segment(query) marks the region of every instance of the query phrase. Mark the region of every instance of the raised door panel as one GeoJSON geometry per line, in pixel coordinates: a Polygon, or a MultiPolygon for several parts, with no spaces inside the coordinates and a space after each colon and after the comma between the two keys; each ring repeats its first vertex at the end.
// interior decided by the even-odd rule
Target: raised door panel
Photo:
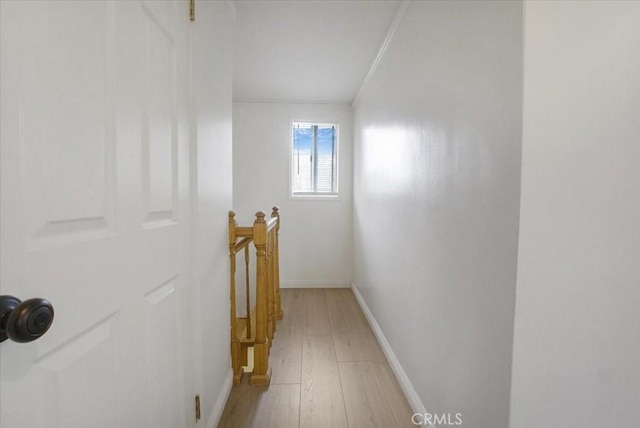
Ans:
{"type": "Polygon", "coordinates": [[[118,324],[113,322],[113,317],[109,317],[50,353],[38,359],[34,366],[34,379],[37,386],[34,390],[40,391],[39,408],[34,408],[34,414],[38,416],[37,427],[56,428],[95,428],[118,425],[118,391],[121,386],[117,380],[117,332],[111,331],[118,324]]]}
{"type": "Polygon", "coordinates": [[[121,399],[129,384],[123,382],[123,378],[118,376],[120,366],[118,355],[120,325],[119,314],[114,314],[92,326],[51,351],[42,355],[37,355],[37,348],[32,344],[2,343],[2,374],[1,427],[6,428],[74,428],[123,426],[120,409],[124,403],[121,399]]]}
{"type": "Polygon", "coordinates": [[[147,374],[149,385],[148,395],[150,399],[150,412],[149,419],[152,427],[163,428],[170,428],[182,426],[180,418],[183,413],[183,404],[184,388],[181,382],[182,376],[181,370],[182,364],[181,357],[181,339],[178,329],[180,319],[179,314],[180,303],[178,289],[178,276],[170,279],[149,293],[145,297],[146,328],[147,374]]]}
{"type": "Polygon", "coordinates": [[[142,138],[143,151],[142,156],[142,168],[144,207],[144,220],[146,228],[175,222],[175,215],[177,199],[177,143],[176,88],[176,57],[174,39],[168,26],[163,22],[154,9],[144,6],[143,11],[146,36],[145,42],[144,93],[143,133],[142,138]]]}
{"type": "Polygon", "coordinates": [[[20,119],[20,147],[27,248],[34,250],[105,236],[113,231],[115,187],[113,125],[113,110],[109,92],[113,57],[112,6],[105,2],[44,2],[24,2],[22,16],[23,46],[20,57],[21,74],[19,115],[20,119]]]}

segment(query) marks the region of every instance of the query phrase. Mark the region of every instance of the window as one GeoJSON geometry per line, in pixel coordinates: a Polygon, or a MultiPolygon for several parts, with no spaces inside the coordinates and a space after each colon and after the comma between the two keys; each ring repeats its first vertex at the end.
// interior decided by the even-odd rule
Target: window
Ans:
{"type": "Polygon", "coordinates": [[[292,133],[292,196],[338,196],[338,124],[319,123],[294,122],[292,133]]]}

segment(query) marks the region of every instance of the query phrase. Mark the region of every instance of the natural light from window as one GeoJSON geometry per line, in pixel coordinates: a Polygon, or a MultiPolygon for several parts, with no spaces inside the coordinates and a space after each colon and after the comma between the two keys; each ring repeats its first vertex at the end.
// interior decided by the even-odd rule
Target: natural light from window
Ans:
{"type": "Polygon", "coordinates": [[[292,196],[338,196],[338,124],[328,123],[294,122],[292,132],[292,196]]]}

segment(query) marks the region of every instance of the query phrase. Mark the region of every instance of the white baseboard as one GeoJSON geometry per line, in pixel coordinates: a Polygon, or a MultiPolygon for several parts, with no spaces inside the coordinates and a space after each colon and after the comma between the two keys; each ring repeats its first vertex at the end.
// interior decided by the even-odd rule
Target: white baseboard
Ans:
{"type": "Polygon", "coordinates": [[[326,281],[304,280],[280,280],[280,288],[351,288],[351,283],[348,281],[326,281]]]}
{"type": "Polygon", "coordinates": [[[401,365],[399,361],[371,311],[356,286],[355,283],[351,282],[351,288],[376,337],[400,386],[414,413],[427,414],[426,408],[401,365]]]}
{"type": "Polygon", "coordinates": [[[223,412],[230,393],[233,385],[233,374],[230,369],[227,376],[225,379],[221,390],[210,414],[206,422],[206,428],[216,428],[218,425],[223,412]]]}

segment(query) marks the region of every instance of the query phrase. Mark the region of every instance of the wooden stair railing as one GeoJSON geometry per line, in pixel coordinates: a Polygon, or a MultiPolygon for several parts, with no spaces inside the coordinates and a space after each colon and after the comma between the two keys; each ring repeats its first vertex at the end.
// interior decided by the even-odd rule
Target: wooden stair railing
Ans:
{"type": "Polygon", "coordinates": [[[252,385],[268,385],[270,381],[269,353],[277,326],[277,321],[283,317],[279,281],[279,247],[278,243],[280,224],[280,215],[277,205],[272,211],[271,218],[267,219],[264,212],[257,213],[252,227],[239,227],[235,220],[235,212],[229,211],[230,285],[231,317],[231,355],[234,384],[240,384],[244,372],[242,367],[247,365],[249,348],[254,347],[254,368],[248,383],[252,385]],[[236,255],[244,249],[245,266],[246,318],[237,317],[236,284],[236,255]],[[256,273],[255,310],[251,306],[250,272],[249,265],[250,256],[249,245],[252,241],[256,251],[256,273]]]}

